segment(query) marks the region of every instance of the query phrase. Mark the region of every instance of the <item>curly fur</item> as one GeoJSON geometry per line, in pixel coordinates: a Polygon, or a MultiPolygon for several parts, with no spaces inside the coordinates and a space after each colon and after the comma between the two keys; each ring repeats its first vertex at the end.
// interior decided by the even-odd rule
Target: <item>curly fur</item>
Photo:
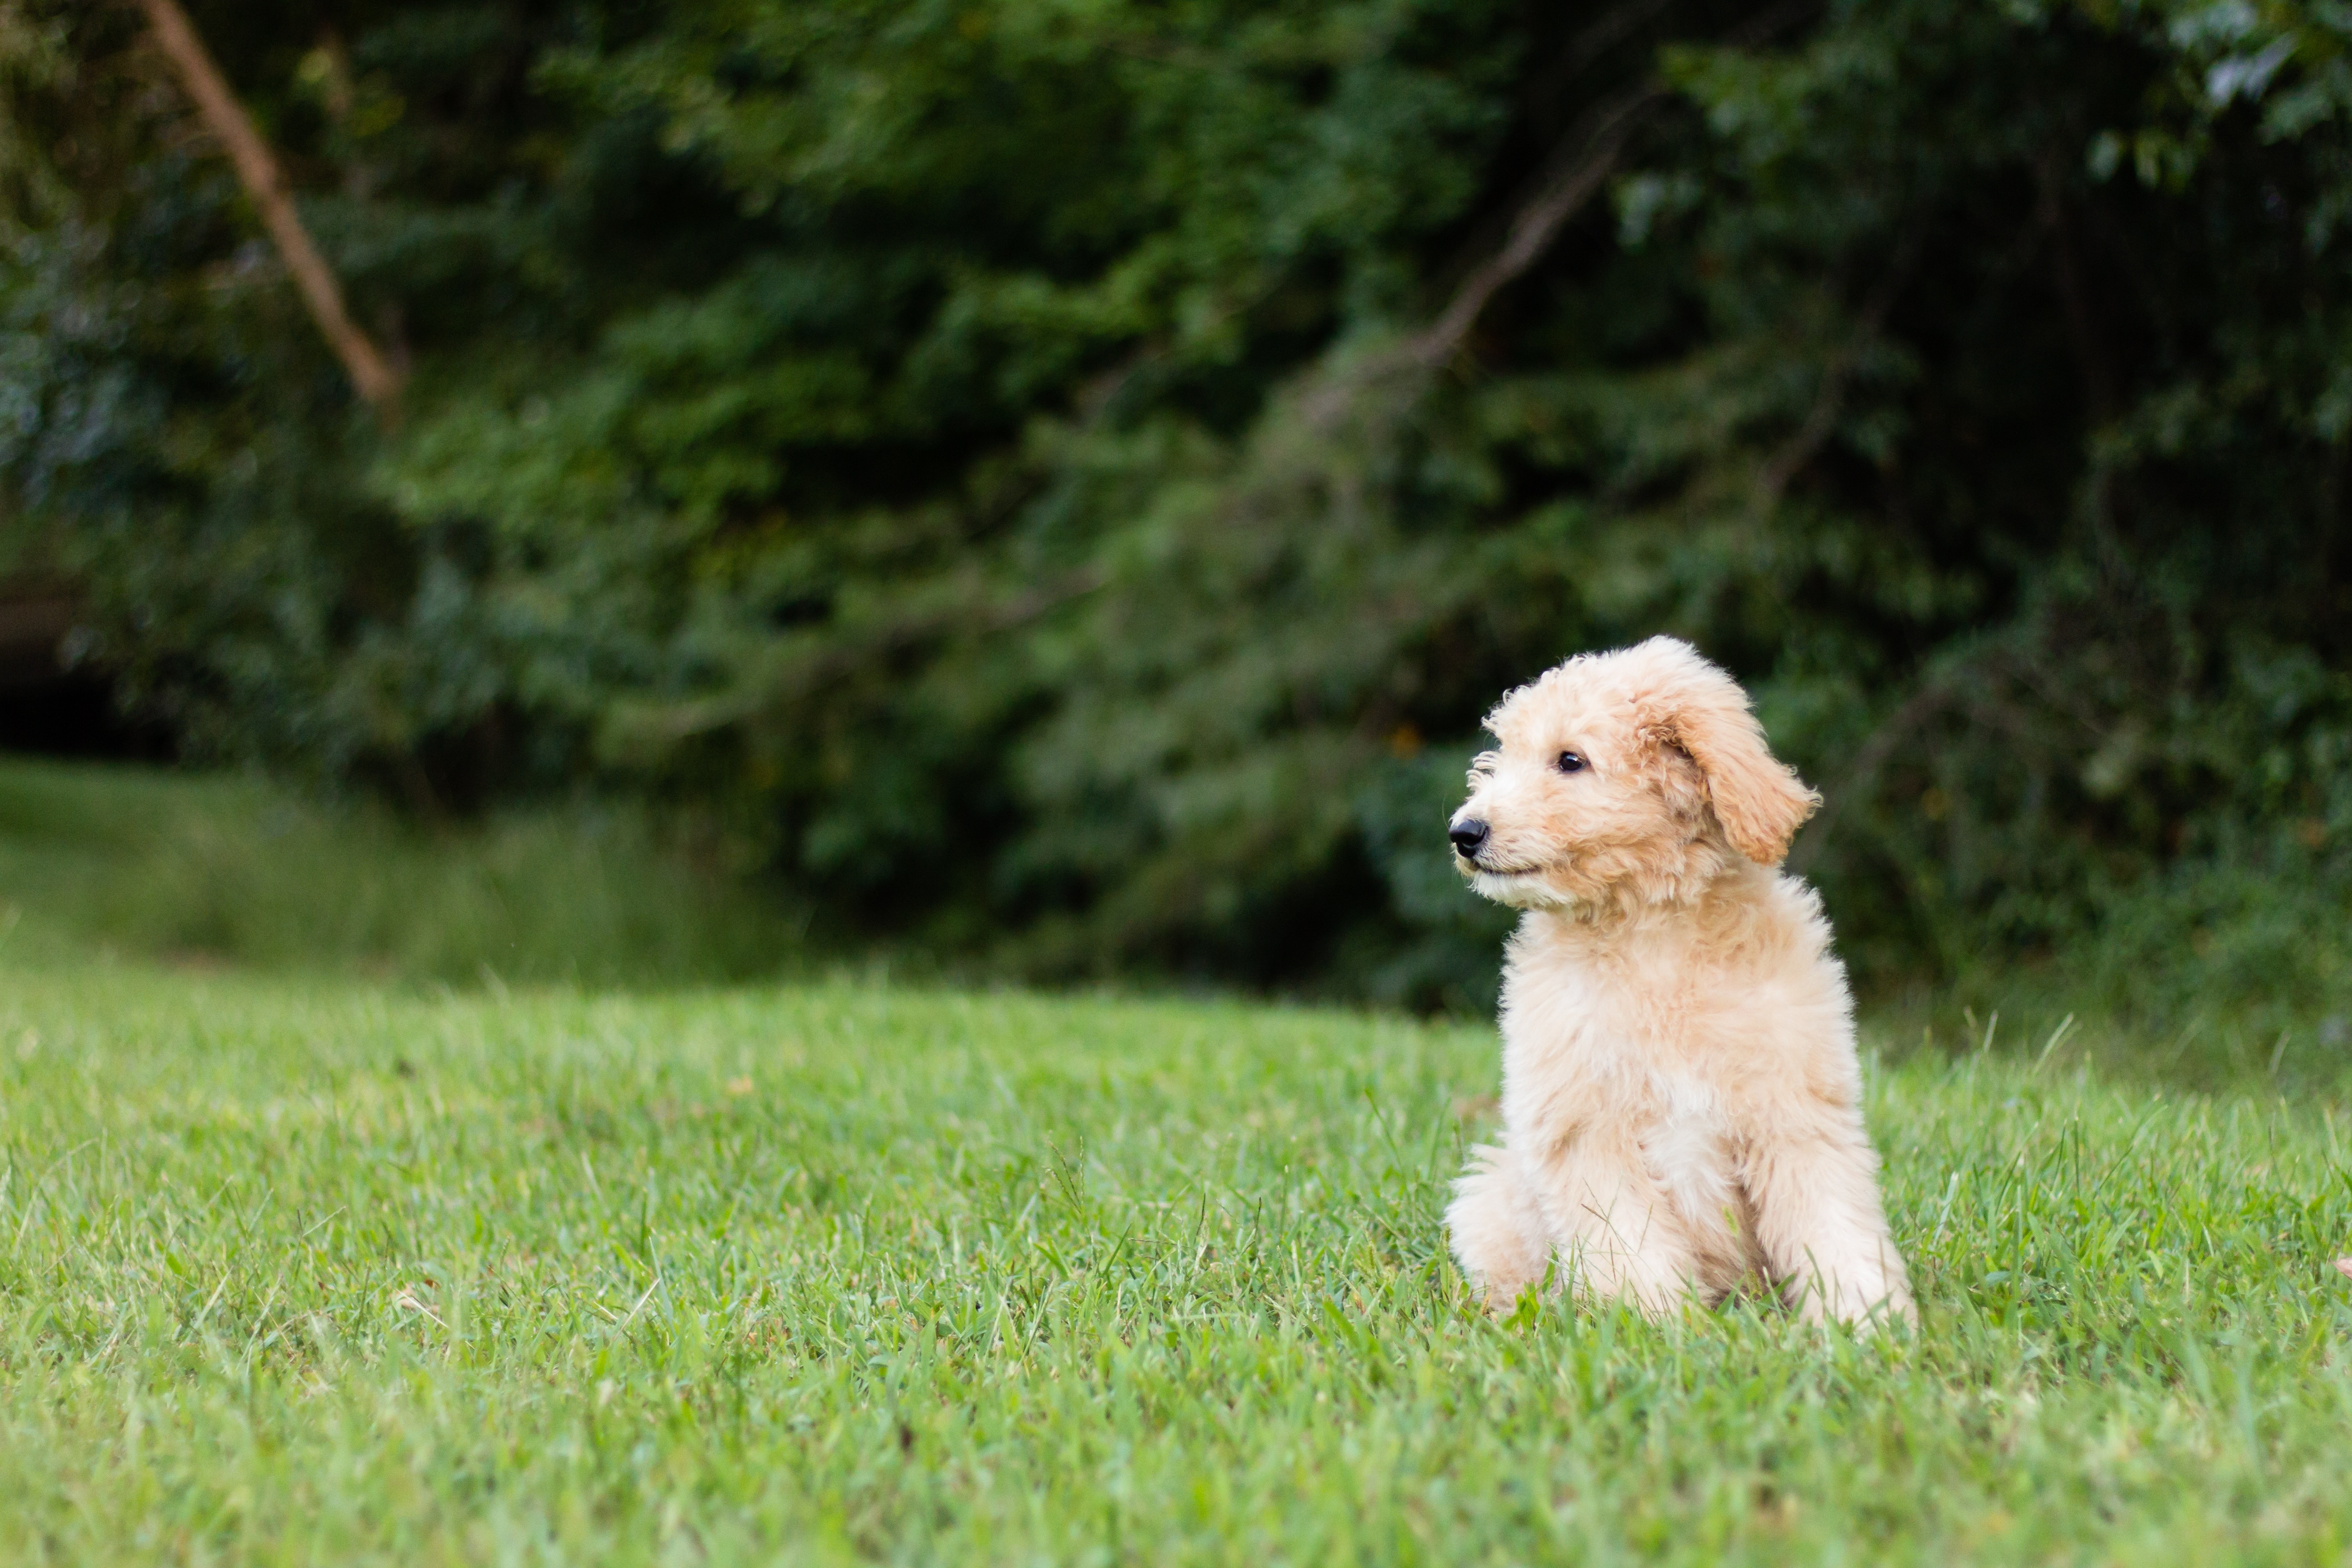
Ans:
{"type": "Polygon", "coordinates": [[[1656,1315],[1691,1300],[1715,1302],[1759,1272],[1808,1318],[1864,1322],[1913,1317],[1905,1266],[1888,1234],[1861,1107],[1850,995],[1817,895],[1775,868],[1819,798],[1771,755],[1741,689],[1685,643],[1659,637],[1632,648],[1576,658],[1506,697],[1486,721],[1500,745],[1476,760],[1455,826],[1484,822],[1487,837],[1458,863],[1476,892],[1527,911],[1507,952],[1501,1023],[1504,1044],[1501,1142],[1477,1151],[1446,1215],[1457,1258],[1498,1310],[1551,1274],[1578,1299],[1624,1299],[1656,1315]],[[1586,765],[1563,772],[1564,751],[1586,765]]]}

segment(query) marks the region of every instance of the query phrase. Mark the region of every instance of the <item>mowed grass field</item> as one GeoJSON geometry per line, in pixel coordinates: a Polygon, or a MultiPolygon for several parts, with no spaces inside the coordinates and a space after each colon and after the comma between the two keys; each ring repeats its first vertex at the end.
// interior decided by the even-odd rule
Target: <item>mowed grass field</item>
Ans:
{"type": "Polygon", "coordinates": [[[1895,1222],[1922,1297],[1918,1333],[1869,1341],[1807,1329],[1762,1301],[1659,1324],[1532,1303],[1504,1322],[1475,1310],[1445,1256],[1439,1215],[1464,1144],[1487,1130],[1496,1063],[1490,1030],[1270,1006],[968,994],[853,983],[625,991],[486,983],[466,993],[315,973],[173,966],[78,946],[20,887],[21,930],[0,948],[0,1562],[47,1563],[2352,1563],[2352,1118],[2325,1099],[2286,1104],[2261,1082],[2213,1098],[2094,1078],[2055,1055],[1882,1047],[1869,1078],[1895,1222]]]}

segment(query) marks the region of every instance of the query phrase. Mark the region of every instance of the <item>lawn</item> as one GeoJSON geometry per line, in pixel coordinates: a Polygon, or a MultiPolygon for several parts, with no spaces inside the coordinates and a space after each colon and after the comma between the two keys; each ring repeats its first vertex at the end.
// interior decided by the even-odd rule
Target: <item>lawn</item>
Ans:
{"type": "Polygon", "coordinates": [[[2338,1105],[2246,1089],[2209,1098],[2094,1076],[2066,1057],[1882,1041],[1869,1078],[1895,1222],[1922,1297],[1916,1336],[1859,1342],[1752,1302],[1664,1324],[1528,1305],[1502,1323],[1470,1310],[1438,1228],[1446,1180],[1489,1118],[1495,1048],[1486,1029],[1276,1006],[949,993],[866,982],[636,990],[485,981],[461,992],[406,980],[110,955],[30,895],[0,962],[0,1556],[10,1562],[2352,1562],[2352,1285],[2330,1263],[2352,1245],[2352,1121],[2338,1105]]]}

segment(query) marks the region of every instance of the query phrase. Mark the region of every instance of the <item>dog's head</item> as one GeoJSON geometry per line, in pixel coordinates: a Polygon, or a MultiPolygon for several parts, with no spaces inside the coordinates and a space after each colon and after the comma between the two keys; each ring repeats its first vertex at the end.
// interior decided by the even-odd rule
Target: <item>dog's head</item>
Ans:
{"type": "Polygon", "coordinates": [[[1631,648],[1577,657],[1507,696],[1485,721],[1501,745],[1477,758],[1470,773],[1471,795],[1450,824],[1457,865],[1477,893],[1521,908],[1564,908],[1675,901],[1711,881],[1737,853],[1765,866],[1777,865],[1820,798],[1770,754],[1745,693],[1727,675],[1682,641],[1659,636],[1631,648]]]}

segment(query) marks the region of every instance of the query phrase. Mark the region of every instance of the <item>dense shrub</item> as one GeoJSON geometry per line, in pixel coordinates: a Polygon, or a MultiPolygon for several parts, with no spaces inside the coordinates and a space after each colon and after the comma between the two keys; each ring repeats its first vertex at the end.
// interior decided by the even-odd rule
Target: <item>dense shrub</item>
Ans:
{"type": "Polygon", "coordinates": [[[1752,682],[1776,741],[1832,797],[1798,851],[1871,975],[2071,953],[2127,999],[2179,1007],[2186,969],[2115,954],[2206,952],[2195,987],[2234,1006],[2336,1006],[2349,984],[2309,932],[2342,921],[2352,879],[2352,581],[2341,502],[2352,399],[2348,26],[2316,4],[1742,5],[1633,0],[1603,11],[1426,0],[1012,4],[803,0],[194,8],[226,66],[295,166],[307,211],[362,310],[415,365],[406,425],[384,437],[352,410],[215,161],[120,12],[23,0],[7,9],[13,197],[0,454],[20,542],[89,585],[93,642],[203,743],[457,806],[589,774],[723,822],[850,931],[878,932],[1045,974],[1139,967],[1444,1004],[1476,1000],[1500,927],[1449,888],[1438,826],[1489,700],[1570,650],[1675,630],[1752,682]]]}

